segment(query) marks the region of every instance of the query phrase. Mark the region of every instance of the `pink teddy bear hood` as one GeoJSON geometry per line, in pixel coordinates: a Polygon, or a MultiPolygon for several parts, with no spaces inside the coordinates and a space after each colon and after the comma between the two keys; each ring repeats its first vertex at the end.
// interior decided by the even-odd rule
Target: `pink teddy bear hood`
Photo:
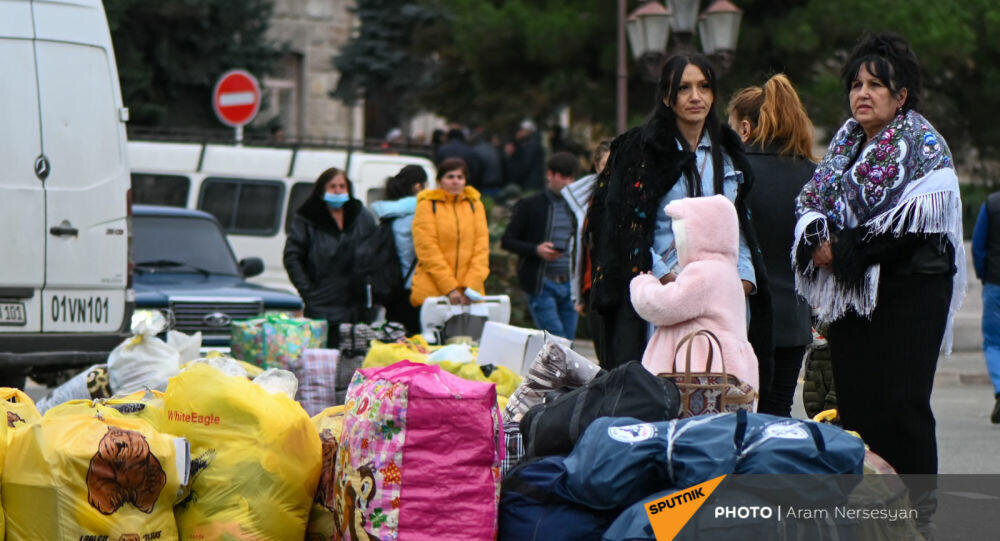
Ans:
{"type": "MultiPolygon", "coordinates": [[[[670,202],[665,210],[672,220],[678,259],[682,269],[675,281],[664,285],[649,273],[636,276],[630,284],[631,300],[637,314],[657,327],[643,355],[642,364],[654,374],[673,372],[674,357],[677,352],[677,372],[684,372],[684,353],[676,351],[677,343],[689,333],[703,329],[711,330],[720,339],[726,371],[759,390],[757,360],[746,335],[746,300],[737,269],[739,242],[739,227],[735,207],[725,196],[717,195],[709,197],[687,198],[670,202]]],[[[699,337],[693,346],[691,372],[705,372],[708,349],[706,338],[699,337]]],[[[723,368],[717,351],[710,371],[721,372],[723,368]]]]}

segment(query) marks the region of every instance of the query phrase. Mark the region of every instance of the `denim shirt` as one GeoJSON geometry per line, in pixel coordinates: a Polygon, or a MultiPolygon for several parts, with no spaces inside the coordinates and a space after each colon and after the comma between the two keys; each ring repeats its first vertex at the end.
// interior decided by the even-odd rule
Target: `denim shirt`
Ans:
{"type": "Polygon", "coordinates": [[[388,218],[395,218],[392,226],[397,254],[400,264],[401,271],[404,276],[406,289],[411,289],[413,272],[407,276],[407,272],[413,267],[416,257],[412,234],[412,224],[417,204],[416,196],[409,196],[397,200],[387,201],[379,201],[371,204],[371,208],[380,220],[388,218]]]}
{"type": "MultiPolygon", "coordinates": [[[[680,178],[661,200],[657,211],[652,249],[652,272],[658,279],[671,272],[679,272],[679,266],[672,227],[672,220],[666,213],[665,208],[671,201],[689,197],[687,186],[687,175],[683,174],[680,178]]],[[[702,194],[714,194],[714,174],[710,140],[706,132],[699,143],[696,153],[697,166],[702,177],[702,194]]],[[[743,182],[742,172],[735,170],[730,158],[723,152],[723,194],[731,201],[735,201],[739,184],[743,182]]],[[[748,281],[756,287],[756,280],[749,247],[741,230],[739,238],[738,273],[742,280],[748,281]]],[[[682,148],[679,140],[677,148],[682,148]]]]}

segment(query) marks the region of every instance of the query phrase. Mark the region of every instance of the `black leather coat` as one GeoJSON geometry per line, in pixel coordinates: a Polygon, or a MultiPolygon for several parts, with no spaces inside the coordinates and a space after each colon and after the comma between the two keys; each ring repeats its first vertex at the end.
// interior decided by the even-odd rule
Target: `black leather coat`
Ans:
{"type": "Polygon", "coordinates": [[[795,201],[804,184],[811,179],[816,166],[806,159],[779,155],[777,149],[772,147],[762,148],[751,146],[746,149],[747,159],[754,171],[755,183],[747,198],[747,205],[757,232],[770,284],[774,316],[773,329],[775,347],[788,347],[808,345],[812,342],[810,311],[809,303],[796,293],[791,263],[791,249],[794,242],[795,214],[795,201]]]}
{"type": "Polygon", "coordinates": [[[305,316],[322,319],[335,323],[360,321],[364,316],[364,295],[353,282],[351,273],[358,244],[374,232],[377,226],[374,217],[358,200],[352,198],[344,207],[344,230],[340,229],[323,200],[312,196],[296,212],[286,239],[283,261],[290,280],[298,291],[305,305],[305,316]]]}

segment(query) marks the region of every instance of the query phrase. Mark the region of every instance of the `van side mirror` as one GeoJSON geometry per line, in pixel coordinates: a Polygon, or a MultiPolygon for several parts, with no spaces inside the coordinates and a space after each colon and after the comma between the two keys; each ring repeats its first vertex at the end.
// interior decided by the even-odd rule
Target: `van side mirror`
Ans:
{"type": "Polygon", "coordinates": [[[262,259],[258,257],[250,257],[242,260],[239,263],[240,268],[244,278],[249,278],[257,276],[263,273],[264,269],[264,264],[262,259]]]}

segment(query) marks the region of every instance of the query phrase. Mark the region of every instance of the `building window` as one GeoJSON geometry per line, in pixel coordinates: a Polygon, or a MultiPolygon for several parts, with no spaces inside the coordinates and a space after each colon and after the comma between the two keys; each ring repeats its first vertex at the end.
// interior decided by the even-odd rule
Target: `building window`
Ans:
{"type": "MultiPolygon", "coordinates": [[[[304,136],[305,102],[303,92],[304,83],[303,74],[303,55],[295,53],[287,53],[280,58],[274,76],[263,78],[263,108],[254,123],[258,126],[268,126],[273,130],[282,129],[285,137],[296,138],[304,136]]],[[[283,142],[277,139],[276,143],[283,142]]]]}
{"type": "Polygon", "coordinates": [[[250,179],[208,177],[202,183],[198,208],[211,214],[217,218],[226,232],[231,234],[269,236],[275,234],[279,229],[284,190],[284,186],[281,182],[250,179]]]}

